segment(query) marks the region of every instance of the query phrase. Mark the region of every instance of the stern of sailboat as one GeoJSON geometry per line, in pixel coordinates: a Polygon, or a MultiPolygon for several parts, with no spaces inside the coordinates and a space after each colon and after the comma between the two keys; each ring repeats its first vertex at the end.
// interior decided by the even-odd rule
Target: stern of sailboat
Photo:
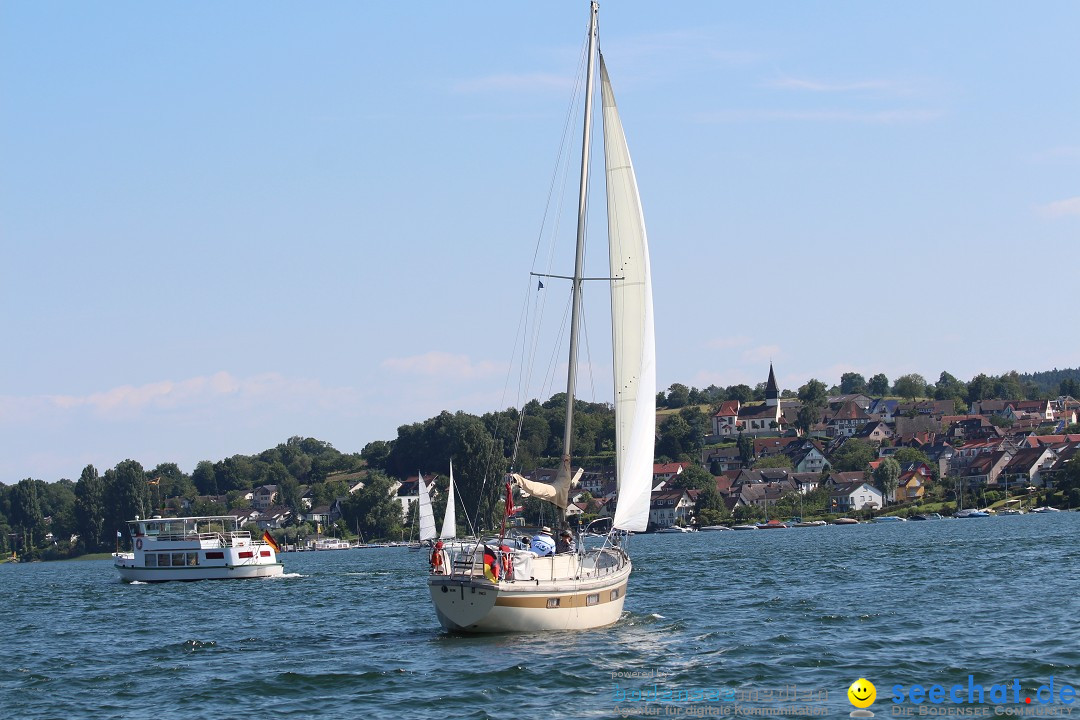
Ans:
{"type": "Polygon", "coordinates": [[[464,558],[458,553],[447,565],[449,574],[432,573],[429,579],[429,590],[441,624],[449,631],[474,633],[586,629],[610,625],[621,617],[631,565],[629,558],[620,548],[607,547],[576,554],[537,557],[527,551],[510,551],[503,554],[500,566],[508,571],[495,582],[490,579],[491,567],[484,568],[483,562],[471,549],[464,558]]]}

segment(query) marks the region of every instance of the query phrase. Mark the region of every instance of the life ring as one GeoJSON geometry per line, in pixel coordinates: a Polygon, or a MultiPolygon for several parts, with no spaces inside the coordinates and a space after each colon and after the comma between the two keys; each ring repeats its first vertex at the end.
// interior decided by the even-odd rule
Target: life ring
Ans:
{"type": "Polygon", "coordinates": [[[136,549],[141,550],[143,546],[143,542],[141,538],[136,539],[136,549]]]}

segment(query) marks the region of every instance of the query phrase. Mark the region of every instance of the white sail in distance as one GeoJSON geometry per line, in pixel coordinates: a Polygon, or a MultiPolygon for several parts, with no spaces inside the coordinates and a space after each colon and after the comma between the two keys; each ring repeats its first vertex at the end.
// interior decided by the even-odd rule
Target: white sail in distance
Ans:
{"type": "Polygon", "coordinates": [[[618,498],[613,524],[617,529],[639,532],[646,530],[649,518],[655,438],[655,343],[650,261],[644,220],[634,170],[602,54],[600,60],[606,176],[609,254],[611,277],[611,298],[615,395],[618,498]]]}
{"type": "Polygon", "coordinates": [[[456,521],[455,492],[452,465],[451,461],[449,473],[449,486],[447,504],[440,535],[440,538],[447,539],[456,537],[456,521]]]}
{"type": "Polygon", "coordinates": [[[419,537],[420,541],[426,541],[436,538],[435,522],[429,492],[423,477],[418,470],[419,510],[419,537]]]}

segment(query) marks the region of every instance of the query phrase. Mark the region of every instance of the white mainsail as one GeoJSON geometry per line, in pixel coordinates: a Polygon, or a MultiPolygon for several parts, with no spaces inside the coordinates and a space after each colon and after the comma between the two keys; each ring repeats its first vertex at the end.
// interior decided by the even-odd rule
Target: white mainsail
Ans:
{"type": "Polygon", "coordinates": [[[649,518],[655,436],[655,346],[650,261],[645,227],[635,175],[605,64],[601,54],[600,60],[608,215],[608,234],[611,277],[611,295],[615,396],[618,499],[613,524],[618,529],[638,532],[646,530],[649,518]]]}
{"type": "Polygon", "coordinates": [[[435,522],[428,489],[422,474],[418,472],[419,510],[419,537],[420,541],[424,541],[436,538],[435,522]]]}
{"type": "Polygon", "coordinates": [[[449,486],[447,504],[442,526],[440,534],[440,538],[447,539],[456,537],[456,521],[455,492],[452,465],[451,461],[449,473],[449,486]]]}

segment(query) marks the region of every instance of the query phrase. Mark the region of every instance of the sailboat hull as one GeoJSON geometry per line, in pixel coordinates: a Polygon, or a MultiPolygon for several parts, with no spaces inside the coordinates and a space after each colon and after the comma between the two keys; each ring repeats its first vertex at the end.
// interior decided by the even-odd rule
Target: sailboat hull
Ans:
{"type": "Polygon", "coordinates": [[[578,572],[578,556],[568,555],[533,559],[532,577],[494,583],[472,574],[432,575],[429,580],[429,588],[439,621],[444,628],[452,632],[489,633],[555,630],[578,630],[601,627],[615,623],[621,617],[631,565],[625,554],[617,567],[578,572]],[[553,575],[553,579],[546,581],[538,578],[553,575]],[[570,577],[558,577],[566,573],[570,577]]]}

